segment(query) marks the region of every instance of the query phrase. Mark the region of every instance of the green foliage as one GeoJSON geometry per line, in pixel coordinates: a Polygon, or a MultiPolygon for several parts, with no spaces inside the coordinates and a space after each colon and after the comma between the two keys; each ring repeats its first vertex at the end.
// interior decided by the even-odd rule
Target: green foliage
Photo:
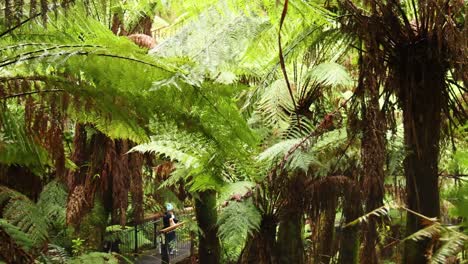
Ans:
{"type": "Polygon", "coordinates": [[[235,195],[242,196],[244,195],[255,187],[255,183],[250,181],[235,181],[237,182],[229,183],[225,184],[220,190],[218,197],[218,203],[222,203],[228,200],[231,196],[235,195]]]}
{"type": "Polygon", "coordinates": [[[23,232],[21,229],[5,220],[0,218],[0,228],[2,229],[10,235],[15,242],[19,245],[26,251],[28,251],[33,248],[35,243],[34,242],[27,233],[23,232]]]}
{"type": "Polygon", "coordinates": [[[97,250],[101,248],[105,232],[105,229],[108,223],[108,213],[105,209],[103,203],[101,199],[95,199],[93,208],[91,210],[86,216],[84,216],[79,227],[79,238],[85,240],[85,248],[88,252],[88,250],[97,250]]]}
{"type": "Polygon", "coordinates": [[[236,260],[245,244],[248,235],[251,234],[259,229],[262,217],[260,213],[250,199],[242,202],[230,202],[227,207],[223,208],[219,216],[218,222],[219,228],[218,233],[221,239],[223,246],[228,254],[233,254],[226,256],[231,260],[236,260]]]}
{"type": "Polygon", "coordinates": [[[25,196],[13,190],[4,187],[0,187],[0,204],[5,205],[2,209],[2,220],[7,222],[12,225],[16,226],[21,232],[25,233],[32,242],[34,247],[40,247],[48,238],[48,227],[47,220],[40,208],[25,196]]]}
{"type": "MultiPolygon", "coordinates": [[[[133,251],[135,243],[135,229],[131,226],[127,226],[123,227],[119,225],[111,225],[106,228],[106,240],[111,241],[115,241],[119,240],[121,243],[119,247],[123,253],[130,253],[133,251]],[[126,252],[127,249],[131,252],[126,252]]],[[[143,230],[138,230],[137,234],[137,238],[139,247],[144,247],[152,244],[153,242],[150,240],[145,232],[151,233],[155,231],[151,228],[143,230]]]]}
{"type": "Polygon", "coordinates": [[[45,242],[51,240],[56,242],[69,240],[69,231],[66,226],[65,219],[65,214],[67,197],[67,193],[62,185],[57,181],[52,181],[44,187],[37,204],[33,202],[25,196],[13,190],[4,187],[0,187],[0,204],[4,205],[1,212],[2,216],[1,220],[2,226],[18,243],[28,249],[38,248],[42,247],[45,242]]]}
{"type": "Polygon", "coordinates": [[[48,154],[43,147],[40,146],[30,138],[24,128],[25,123],[23,115],[24,115],[24,108],[11,105],[7,105],[10,107],[5,107],[5,105],[0,105],[0,163],[8,165],[18,165],[27,167],[34,173],[39,176],[43,175],[47,166],[51,166],[52,165],[48,154]]]}
{"type": "Polygon", "coordinates": [[[59,181],[55,180],[45,186],[39,197],[37,204],[36,204],[43,213],[45,218],[48,219],[49,226],[59,228],[65,228],[66,222],[66,205],[68,194],[64,186],[59,181]]]}
{"type": "MultiPolygon", "coordinates": [[[[338,164],[338,157],[336,157],[336,153],[340,151],[342,147],[348,144],[346,129],[338,129],[326,133],[319,137],[306,140],[304,146],[293,152],[287,161],[286,165],[289,170],[293,171],[298,169],[307,172],[309,171],[316,176],[323,176],[328,174],[332,169],[336,169],[337,166],[349,166],[349,160],[345,160],[338,164]]],[[[271,166],[272,166],[281,161],[286,154],[303,140],[303,138],[297,138],[295,139],[286,139],[279,142],[266,149],[258,156],[258,160],[266,162],[271,166]]]]}
{"type": "Polygon", "coordinates": [[[85,264],[89,263],[104,264],[118,264],[119,262],[117,258],[113,255],[108,253],[96,252],[90,252],[71,259],[68,263],[73,264],[85,264]]]}
{"type": "Polygon", "coordinates": [[[72,240],[72,253],[75,257],[76,256],[82,255],[85,249],[84,242],[86,242],[82,239],[78,237],[78,238],[72,240]]]}
{"type": "Polygon", "coordinates": [[[148,89],[152,86],[152,82],[171,76],[172,69],[168,66],[161,64],[145,54],[129,40],[116,36],[103,25],[83,14],[84,10],[78,6],[72,9],[74,14],[60,15],[51,21],[47,28],[34,24],[30,27],[20,40],[13,37],[4,37],[0,39],[0,46],[5,53],[0,66],[3,70],[1,79],[2,83],[10,85],[11,80],[18,80],[29,85],[25,86],[32,90],[35,97],[46,98],[47,93],[42,94],[36,91],[48,88],[54,88],[59,93],[66,93],[77,99],[63,106],[74,119],[84,122],[92,122],[101,130],[114,138],[130,138],[136,141],[142,141],[147,139],[143,126],[151,116],[153,105],[149,99],[148,89]],[[82,111],[85,106],[87,111],[82,111]]]}
{"type": "Polygon", "coordinates": [[[413,241],[423,240],[428,238],[437,240],[441,242],[441,245],[430,258],[430,263],[446,263],[447,259],[452,256],[455,256],[466,248],[468,241],[468,236],[460,231],[460,226],[446,226],[442,224],[435,218],[430,218],[410,210],[403,206],[392,204],[387,204],[372,211],[345,225],[346,227],[369,221],[369,217],[387,217],[391,211],[391,209],[397,209],[407,211],[407,213],[415,214],[423,221],[428,224],[425,227],[410,235],[401,240],[401,242],[409,240],[415,240],[413,241]]]}

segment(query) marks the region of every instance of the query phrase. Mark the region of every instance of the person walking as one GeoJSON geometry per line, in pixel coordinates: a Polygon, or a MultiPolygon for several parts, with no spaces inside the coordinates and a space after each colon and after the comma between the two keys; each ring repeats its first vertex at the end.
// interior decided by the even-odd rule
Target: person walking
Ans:
{"type": "MultiPolygon", "coordinates": [[[[167,202],[166,207],[166,211],[163,218],[163,224],[164,228],[166,228],[174,225],[179,222],[174,213],[174,208],[172,204],[167,202]]],[[[165,241],[167,250],[170,255],[172,255],[175,253],[174,244],[176,238],[176,234],[174,230],[169,232],[165,233],[165,241]]]]}

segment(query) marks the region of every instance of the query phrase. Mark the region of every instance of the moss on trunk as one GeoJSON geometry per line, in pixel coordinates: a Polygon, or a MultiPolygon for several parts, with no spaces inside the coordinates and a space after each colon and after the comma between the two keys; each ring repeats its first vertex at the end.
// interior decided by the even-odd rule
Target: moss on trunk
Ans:
{"type": "Polygon", "coordinates": [[[294,263],[299,264],[304,263],[304,247],[302,238],[303,216],[300,208],[290,207],[281,214],[278,232],[278,242],[277,240],[278,257],[279,263],[283,264],[294,263]]]}
{"type": "Polygon", "coordinates": [[[208,190],[199,193],[199,197],[195,201],[195,209],[197,222],[200,229],[199,236],[199,247],[198,251],[200,263],[212,264],[216,264],[220,263],[220,242],[217,234],[218,230],[217,223],[216,198],[216,192],[212,190],[208,190]]]}

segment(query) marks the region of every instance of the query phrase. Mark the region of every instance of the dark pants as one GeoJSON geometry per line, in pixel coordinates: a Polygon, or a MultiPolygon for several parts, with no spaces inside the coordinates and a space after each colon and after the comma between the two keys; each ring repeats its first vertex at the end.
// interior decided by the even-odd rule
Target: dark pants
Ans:
{"type": "Polygon", "coordinates": [[[173,231],[165,234],[165,240],[167,247],[168,252],[171,253],[174,249],[174,244],[176,237],[176,235],[174,231],[173,231]]]}

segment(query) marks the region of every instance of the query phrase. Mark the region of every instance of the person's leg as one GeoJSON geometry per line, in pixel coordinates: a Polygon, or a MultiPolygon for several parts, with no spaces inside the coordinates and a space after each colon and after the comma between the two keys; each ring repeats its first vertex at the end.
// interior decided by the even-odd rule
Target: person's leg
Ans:
{"type": "Polygon", "coordinates": [[[174,254],[175,250],[175,234],[174,232],[170,232],[169,235],[169,240],[168,244],[169,254],[174,254]]]}

